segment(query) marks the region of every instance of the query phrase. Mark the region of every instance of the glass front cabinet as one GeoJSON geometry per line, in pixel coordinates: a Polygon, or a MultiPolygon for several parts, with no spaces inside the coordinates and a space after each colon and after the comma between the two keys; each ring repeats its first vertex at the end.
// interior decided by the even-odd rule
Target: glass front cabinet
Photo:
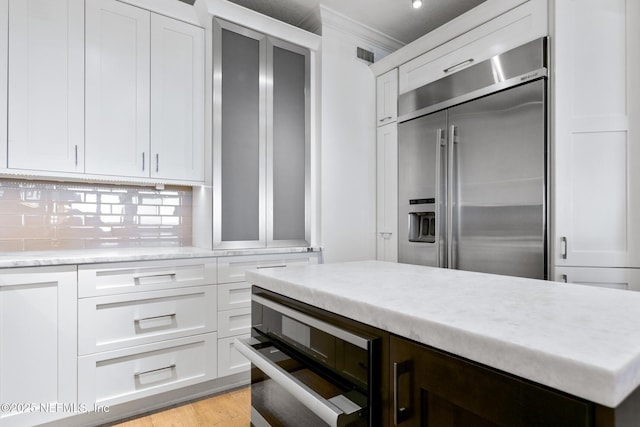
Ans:
{"type": "Polygon", "coordinates": [[[217,18],[214,22],[214,95],[213,184],[213,240],[215,249],[299,246],[308,246],[310,242],[310,177],[309,168],[310,137],[309,133],[310,111],[309,95],[310,79],[310,55],[307,49],[256,32],[217,18]]]}

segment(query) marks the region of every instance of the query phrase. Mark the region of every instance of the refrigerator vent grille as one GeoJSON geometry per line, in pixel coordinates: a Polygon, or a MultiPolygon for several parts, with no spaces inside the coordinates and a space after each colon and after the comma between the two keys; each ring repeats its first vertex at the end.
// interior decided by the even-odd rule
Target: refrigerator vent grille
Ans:
{"type": "Polygon", "coordinates": [[[374,53],[371,51],[364,49],[360,47],[357,47],[357,57],[360,59],[365,61],[369,63],[373,63],[374,61],[374,53]]]}

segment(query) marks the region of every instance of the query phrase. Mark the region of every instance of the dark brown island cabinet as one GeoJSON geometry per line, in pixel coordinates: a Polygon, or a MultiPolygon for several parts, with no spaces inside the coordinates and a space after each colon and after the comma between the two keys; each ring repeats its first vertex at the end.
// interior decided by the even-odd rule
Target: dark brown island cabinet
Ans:
{"type": "Polygon", "coordinates": [[[616,408],[609,408],[523,379],[392,334],[390,341],[389,362],[390,384],[389,403],[391,407],[389,425],[401,427],[560,427],[640,427],[640,391],[636,390],[616,408]]]}

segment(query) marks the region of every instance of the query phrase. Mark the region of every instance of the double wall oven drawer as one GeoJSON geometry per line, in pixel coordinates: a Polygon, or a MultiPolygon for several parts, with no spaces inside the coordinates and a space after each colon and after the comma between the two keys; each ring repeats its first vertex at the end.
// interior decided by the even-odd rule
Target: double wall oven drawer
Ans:
{"type": "Polygon", "coordinates": [[[379,350],[382,338],[353,325],[357,322],[346,322],[336,317],[324,317],[318,313],[313,313],[283,297],[254,287],[252,298],[252,322],[251,339],[237,339],[234,343],[237,350],[251,362],[251,380],[252,424],[257,427],[268,426],[347,426],[351,427],[376,425],[381,418],[379,397],[381,364],[379,350]]]}

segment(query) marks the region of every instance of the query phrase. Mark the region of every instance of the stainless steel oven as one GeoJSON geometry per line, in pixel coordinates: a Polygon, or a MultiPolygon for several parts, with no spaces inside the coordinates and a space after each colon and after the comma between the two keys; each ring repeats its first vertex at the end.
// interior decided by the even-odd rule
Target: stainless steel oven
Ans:
{"type": "Polygon", "coordinates": [[[235,341],[236,348],[251,361],[251,422],[255,427],[272,426],[296,427],[333,426],[347,426],[352,427],[381,425],[382,416],[379,402],[381,386],[380,374],[382,370],[380,356],[381,336],[370,333],[366,326],[304,305],[254,286],[252,297],[252,338],[235,341]]]}

